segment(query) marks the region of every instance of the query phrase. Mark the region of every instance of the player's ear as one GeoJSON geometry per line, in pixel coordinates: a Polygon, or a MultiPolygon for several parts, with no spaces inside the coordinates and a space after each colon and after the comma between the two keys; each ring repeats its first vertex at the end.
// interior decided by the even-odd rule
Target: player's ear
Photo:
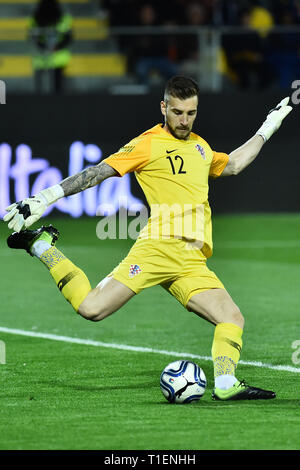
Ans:
{"type": "Polygon", "coordinates": [[[166,114],[166,105],[165,101],[161,101],[160,103],[161,111],[164,117],[166,114]]]}

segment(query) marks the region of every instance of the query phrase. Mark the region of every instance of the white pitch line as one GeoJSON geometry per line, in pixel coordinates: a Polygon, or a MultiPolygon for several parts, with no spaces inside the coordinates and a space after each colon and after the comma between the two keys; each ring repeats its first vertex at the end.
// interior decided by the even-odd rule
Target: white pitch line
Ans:
{"type": "MultiPolygon", "coordinates": [[[[27,331],[26,330],[12,329],[4,327],[0,327],[0,332],[17,335],[52,340],[61,342],[91,346],[130,351],[134,352],[151,353],[175,357],[197,359],[207,361],[212,361],[211,357],[192,354],[191,353],[181,352],[162,350],[145,347],[141,347],[112,343],[107,343],[99,341],[63,336],[46,333],[27,331]]],[[[260,362],[246,361],[240,360],[239,364],[250,366],[295,373],[300,373],[300,368],[298,368],[286,365],[274,365],[260,362]]]]}

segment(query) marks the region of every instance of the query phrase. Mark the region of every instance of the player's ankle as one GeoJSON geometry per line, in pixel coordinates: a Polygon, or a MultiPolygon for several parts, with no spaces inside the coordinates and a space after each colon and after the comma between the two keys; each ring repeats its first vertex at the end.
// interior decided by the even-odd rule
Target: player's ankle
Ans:
{"type": "Polygon", "coordinates": [[[51,249],[51,244],[48,242],[44,240],[38,240],[31,246],[30,251],[32,255],[37,257],[40,258],[46,250],[47,251],[50,247],[51,249]]]}
{"type": "Polygon", "coordinates": [[[51,248],[52,238],[52,237],[48,232],[44,231],[32,244],[29,249],[32,255],[37,257],[40,258],[44,252],[51,248]]]}
{"type": "Polygon", "coordinates": [[[237,381],[236,377],[232,375],[230,375],[224,374],[226,375],[222,375],[215,377],[215,387],[222,390],[227,390],[233,386],[237,381]]]}

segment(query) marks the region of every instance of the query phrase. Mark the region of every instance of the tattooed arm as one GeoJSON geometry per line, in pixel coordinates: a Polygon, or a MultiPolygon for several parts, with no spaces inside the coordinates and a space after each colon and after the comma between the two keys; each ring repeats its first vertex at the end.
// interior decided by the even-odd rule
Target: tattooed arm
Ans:
{"type": "Polygon", "coordinates": [[[6,208],[7,213],[3,220],[8,223],[8,228],[18,232],[24,227],[27,228],[39,220],[48,207],[62,197],[72,195],[94,186],[100,183],[109,177],[118,175],[117,171],[103,161],[97,165],[88,168],[79,173],[67,178],[60,183],[45,189],[36,195],[17,202],[12,204],[6,208]]]}
{"type": "Polygon", "coordinates": [[[60,185],[64,193],[64,196],[72,195],[85,190],[94,186],[100,183],[106,179],[113,176],[117,176],[118,172],[110,166],[104,162],[101,162],[97,165],[93,166],[86,169],[81,172],[67,178],[60,183],[60,185]]]}

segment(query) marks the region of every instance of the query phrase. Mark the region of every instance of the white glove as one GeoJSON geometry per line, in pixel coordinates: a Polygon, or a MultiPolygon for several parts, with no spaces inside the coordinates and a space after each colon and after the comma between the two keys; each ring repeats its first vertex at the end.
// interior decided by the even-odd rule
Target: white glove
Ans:
{"type": "Polygon", "coordinates": [[[24,227],[27,228],[41,218],[47,207],[55,202],[64,196],[63,188],[58,184],[44,190],[32,197],[26,198],[23,200],[12,204],[6,208],[7,214],[4,216],[3,221],[8,222],[8,228],[18,232],[24,227]]]}
{"type": "Polygon", "coordinates": [[[257,134],[262,136],[265,142],[278,130],[284,118],[290,113],[293,108],[287,105],[289,101],[289,97],[286,97],[274,108],[270,111],[266,119],[262,125],[256,133],[257,134]]]}

